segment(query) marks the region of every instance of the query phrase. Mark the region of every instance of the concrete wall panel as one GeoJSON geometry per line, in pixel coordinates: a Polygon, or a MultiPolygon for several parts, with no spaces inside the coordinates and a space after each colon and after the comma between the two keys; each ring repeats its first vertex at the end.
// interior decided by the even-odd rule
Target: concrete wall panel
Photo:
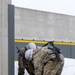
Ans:
{"type": "Polygon", "coordinates": [[[73,41],[74,43],[75,39],[75,33],[74,35],[75,28],[75,24],[74,26],[75,22],[75,16],[72,16],[60,14],[48,12],[34,10],[23,8],[15,7],[15,39],[23,39],[21,38],[28,39],[43,40],[48,40],[63,41],[73,41]]]}
{"type": "Polygon", "coordinates": [[[8,4],[11,3],[11,0],[0,0],[0,75],[8,75],[8,4]]]}
{"type": "MultiPolygon", "coordinates": [[[[1,51],[2,53],[1,48],[1,39],[0,40],[0,75],[1,75],[1,51]]],[[[1,26],[2,28],[1,21],[1,11],[0,14],[0,39],[1,37],[2,39],[1,34],[1,30],[2,32],[1,26]]],[[[1,0],[0,1],[0,12],[1,10],[1,0]]]]}

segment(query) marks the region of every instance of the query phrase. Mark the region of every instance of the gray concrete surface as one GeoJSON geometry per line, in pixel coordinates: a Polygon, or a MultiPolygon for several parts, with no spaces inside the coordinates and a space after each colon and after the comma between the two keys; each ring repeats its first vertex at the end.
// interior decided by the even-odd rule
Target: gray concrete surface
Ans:
{"type": "MultiPolygon", "coordinates": [[[[0,40],[0,75],[1,75],[1,38],[0,40]]],[[[1,37],[1,11],[0,13],[0,39],[1,37]]],[[[0,1],[0,12],[1,10],[1,0],[0,1]]]]}
{"type": "Polygon", "coordinates": [[[75,24],[74,26],[75,22],[75,16],[72,16],[60,14],[48,12],[34,10],[23,8],[16,7],[15,10],[15,39],[23,39],[21,38],[25,39],[29,39],[42,40],[48,40],[63,41],[68,41],[68,42],[70,41],[75,42],[75,24]]]}
{"type": "Polygon", "coordinates": [[[8,4],[11,3],[11,0],[0,0],[0,75],[8,75],[8,4]]]}

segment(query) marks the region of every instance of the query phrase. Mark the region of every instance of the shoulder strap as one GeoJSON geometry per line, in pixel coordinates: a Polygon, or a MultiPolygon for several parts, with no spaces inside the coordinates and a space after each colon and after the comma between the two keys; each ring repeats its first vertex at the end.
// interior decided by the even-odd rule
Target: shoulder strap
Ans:
{"type": "Polygon", "coordinates": [[[52,41],[47,42],[45,45],[41,46],[43,47],[48,45],[48,44],[53,47],[54,47],[54,42],[52,41]]]}

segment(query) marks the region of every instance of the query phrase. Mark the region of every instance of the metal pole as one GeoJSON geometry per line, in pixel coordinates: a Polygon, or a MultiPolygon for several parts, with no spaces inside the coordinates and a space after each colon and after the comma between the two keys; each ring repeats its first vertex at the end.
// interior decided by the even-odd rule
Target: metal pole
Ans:
{"type": "Polygon", "coordinates": [[[8,5],[8,75],[14,75],[14,5],[8,5]]]}

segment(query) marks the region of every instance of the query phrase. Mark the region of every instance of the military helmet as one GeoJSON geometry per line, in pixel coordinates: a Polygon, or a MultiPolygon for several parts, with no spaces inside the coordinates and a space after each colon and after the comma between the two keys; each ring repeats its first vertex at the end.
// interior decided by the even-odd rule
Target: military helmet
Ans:
{"type": "Polygon", "coordinates": [[[36,44],[34,43],[29,43],[26,47],[27,49],[31,49],[35,50],[36,48],[36,44]]]}
{"type": "Polygon", "coordinates": [[[32,60],[33,49],[29,49],[25,52],[25,56],[26,60],[30,60],[28,61],[32,60]]]}

